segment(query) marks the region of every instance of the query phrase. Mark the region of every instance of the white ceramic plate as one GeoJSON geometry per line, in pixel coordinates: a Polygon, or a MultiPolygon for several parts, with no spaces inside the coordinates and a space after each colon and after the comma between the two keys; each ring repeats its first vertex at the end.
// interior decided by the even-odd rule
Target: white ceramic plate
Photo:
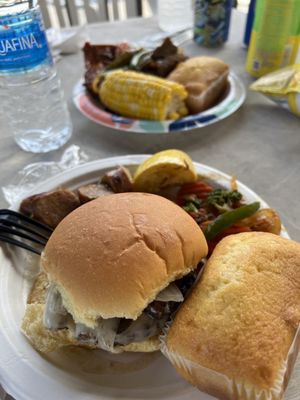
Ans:
{"type": "MultiPolygon", "coordinates": [[[[114,355],[101,351],[90,351],[83,349],[65,349],[47,356],[42,355],[35,351],[19,330],[33,276],[37,270],[38,258],[18,249],[4,246],[0,247],[0,380],[5,389],[18,400],[92,400],[133,399],[146,400],[152,399],[175,400],[208,400],[214,398],[200,392],[181,379],[165,358],[160,353],[148,354],[128,354],[114,355]]],[[[106,171],[120,165],[128,166],[133,168],[145,159],[148,155],[136,155],[110,158],[92,162],[77,167],[50,179],[37,187],[28,195],[52,189],[61,185],[72,189],[80,185],[94,181],[106,171]]],[[[230,176],[205,165],[194,163],[198,173],[218,181],[222,185],[230,187],[230,176]]],[[[264,201],[245,185],[238,183],[238,188],[248,202],[260,201],[262,207],[269,207],[264,201]]],[[[283,230],[282,236],[288,237],[287,231],[283,230]]]]}
{"type": "Polygon", "coordinates": [[[234,113],[243,103],[246,96],[246,92],[243,84],[236,74],[231,72],[228,79],[229,83],[227,92],[223,99],[213,107],[205,111],[198,114],[188,116],[174,121],[170,120],[162,121],[157,121],[134,119],[120,116],[108,111],[102,107],[100,102],[92,98],[87,92],[82,80],[77,83],[73,91],[73,100],[75,105],[84,116],[93,121],[101,125],[124,131],[148,134],[173,134],[177,132],[188,131],[197,128],[201,128],[219,121],[234,113]]]}

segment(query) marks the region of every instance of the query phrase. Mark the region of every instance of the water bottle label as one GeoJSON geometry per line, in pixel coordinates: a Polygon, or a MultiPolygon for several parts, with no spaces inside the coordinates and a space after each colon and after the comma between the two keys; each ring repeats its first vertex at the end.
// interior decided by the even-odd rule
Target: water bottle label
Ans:
{"type": "Polygon", "coordinates": [[[19,14],[0,17],[0,71],[9,72],[17,72],[31,69],[45,62],[51,63],[52,59],[39,10],[31,10],[19,14]]]}

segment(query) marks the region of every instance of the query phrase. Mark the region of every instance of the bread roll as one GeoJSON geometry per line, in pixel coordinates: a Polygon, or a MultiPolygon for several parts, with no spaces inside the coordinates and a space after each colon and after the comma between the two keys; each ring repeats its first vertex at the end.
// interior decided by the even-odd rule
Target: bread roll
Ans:
{"type": "Polygon", "coordinates": [[[161,348],[181,375],[201,390],[223,400],[277,400],[281,399],[289,378],[299,345],[300,299],[300,244],[269,233],[255,232],[232,235],[222,240],[217,246],[207,264],[200,280],[178,312],[161,348]]]}
{"type": "Polygon", "coordinates": [[[167,78],[183,85],[186,89],[188,93],[188,97],[186,100],[186,104],[191,114],[199,113],[215,105],[220,96],[224,93],[227,87],[228,83],[227,79],[229,71],[229,67],[221,60],[211,57],[202,56],[200,57],[193,57],[184,62],[180,63],[171,73],[167,78]]]}

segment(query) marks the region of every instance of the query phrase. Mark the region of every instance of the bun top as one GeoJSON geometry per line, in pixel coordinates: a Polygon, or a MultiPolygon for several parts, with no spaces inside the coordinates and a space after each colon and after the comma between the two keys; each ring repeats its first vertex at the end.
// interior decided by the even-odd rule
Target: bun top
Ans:
{"type": "Polygon", "coordinates": [[[202,231],[193,219],[181,208],[174,203],[160,196],[143,193],[120,193],[101,197],[78,208],[67,216],[58,226],[50,237],[41,258],[42,267],[47,274],[49,281],[56,285],[62,296],[64,305],[76,321],[91,327],[95,326],[97,318],[101,317],[105,318],[120,317],[136,319],[150,302],[154,300],[157,294],[171,282],[193,270],[207,253],[207,245],[202,231]]]}
{"type": "MultiPolygon", "coordinates": [[[[201,56],[191,58],[181,63],[172,71],[168,77],[169,79],[182,84],[187,87],[190,85],[194,85],[198,95],[224,74],[228,74],[229,69],[228,65],[221,60],[217,58],[211,57],[201,56]]],[[[192,86],[189,88],[192,89],[192,86]]]]}

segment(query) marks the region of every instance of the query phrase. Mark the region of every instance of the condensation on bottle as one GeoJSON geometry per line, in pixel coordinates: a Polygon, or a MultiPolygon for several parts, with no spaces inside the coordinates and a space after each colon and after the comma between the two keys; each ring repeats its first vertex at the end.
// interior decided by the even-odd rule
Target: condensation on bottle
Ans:
{"type": "Polygon", "coordinates": [[[2,109],[15,140],[23,150],[37,153],[46,152],[57,149],[67,142],[72,133],[72,125],[61,87],[61,83],[58,77],[49,48],[39,7],[35,1],[8,1],[0,4],[0,92],[2,100],[2,109]]]}

